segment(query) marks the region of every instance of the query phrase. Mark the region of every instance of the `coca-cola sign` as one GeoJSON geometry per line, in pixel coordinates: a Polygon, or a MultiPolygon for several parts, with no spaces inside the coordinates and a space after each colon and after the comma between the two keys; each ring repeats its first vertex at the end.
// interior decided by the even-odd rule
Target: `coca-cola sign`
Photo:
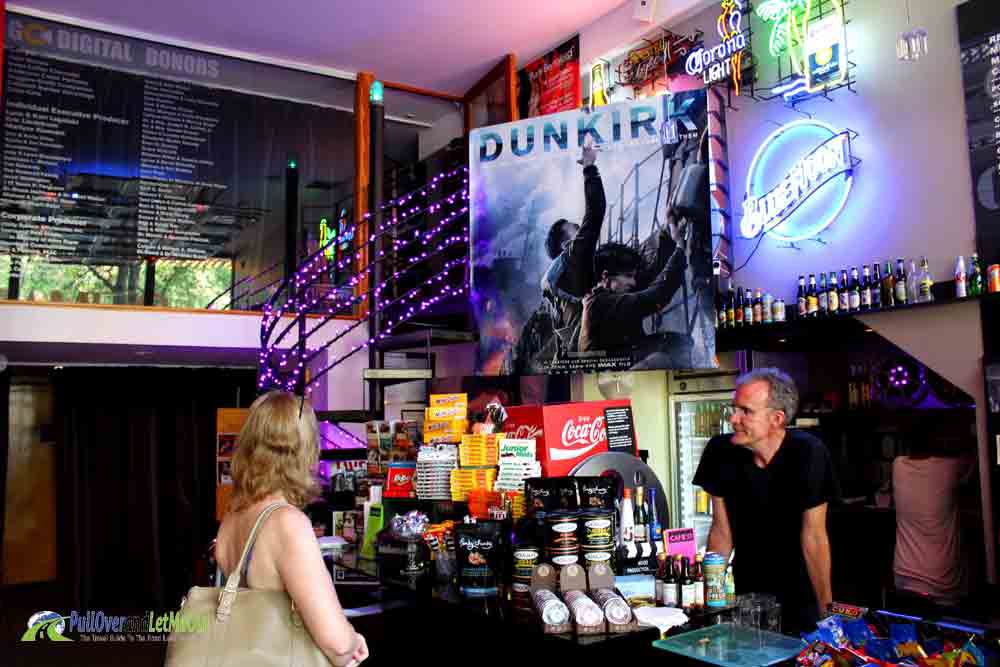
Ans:
{"type": "Polygon", "coordinates": [[[566,421],[561,431],[560,448],[553,448],[551,455],[552,460],[566,460],[576,458],[590,451],[606,440],[606,430],[603,416],[585,416],[570,419],[566,421]]]}

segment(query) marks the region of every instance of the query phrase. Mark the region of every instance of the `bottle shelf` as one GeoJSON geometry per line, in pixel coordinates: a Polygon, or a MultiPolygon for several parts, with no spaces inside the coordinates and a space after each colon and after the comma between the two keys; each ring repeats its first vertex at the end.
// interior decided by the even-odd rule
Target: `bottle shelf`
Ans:
{"type": "Polygon", "coordinates": [[[907,304],[884,309],[851,312],[808,318],[794,318],[784,322],[720,329],[716,329],[716,348],[718,352],[748,349],[763,351],[786,351],[811,348],[820,344],[838,344],[846,340],[874,332],[858,317],[890,317],[895,313],[936,308],[963,303],[979,303],[1000,304],[1000,293],[987,293],[974,297],[954,298],[954,281],[935,283],[933,292],[934,301],[907,304]]]}

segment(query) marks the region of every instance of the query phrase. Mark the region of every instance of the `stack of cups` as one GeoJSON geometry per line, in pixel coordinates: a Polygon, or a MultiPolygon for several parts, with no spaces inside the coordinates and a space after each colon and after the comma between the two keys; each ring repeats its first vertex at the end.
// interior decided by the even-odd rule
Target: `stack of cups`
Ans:
{"type": "Polygon", "coordinates": [[[512,584],[511,599],[512,607],[517,610],[532,611],[532,602],[530,588],[532,573],[539,560],[539,548],[529,544],[516,545],[513,551],[512,584]]]}
{"type": "Polygon", "coordinates": [[[568,565],[577,563],[579,559],[579,547],[577,536],[579,517],[577,512],[564,511],[548,513],[545,519],[546,525],[546,555],[549,561],[560,568],[568,565]]]}
{"type": "Polygon", "coordinates": [[[600,509],[581,511],[577,525],[577,535],[585,566],[600,562],[613,567],[612,559],[614,552],[614,514],[612,510],[600,509]]]}

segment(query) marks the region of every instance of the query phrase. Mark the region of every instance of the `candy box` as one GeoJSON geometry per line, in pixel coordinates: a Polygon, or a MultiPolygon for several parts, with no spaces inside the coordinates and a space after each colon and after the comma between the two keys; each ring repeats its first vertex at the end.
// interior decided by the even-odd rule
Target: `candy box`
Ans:
{"type": "Polygon", "coordinates": [[[468,403],[468,395],[464,393],[453,393],[451,394],[431,394],[429,398],[429,405],[431,408],[444,407],[461,407],[467,409],[468,403]]]}
{"type": "Polygon", "coordinates": [[[414,478],[416,473],[416,463],[410,462],[389,463],[387,475],[387,485],[385,496],[392,498],[412,498],[416,497],[416,491],[414,482],[414,478]]]}

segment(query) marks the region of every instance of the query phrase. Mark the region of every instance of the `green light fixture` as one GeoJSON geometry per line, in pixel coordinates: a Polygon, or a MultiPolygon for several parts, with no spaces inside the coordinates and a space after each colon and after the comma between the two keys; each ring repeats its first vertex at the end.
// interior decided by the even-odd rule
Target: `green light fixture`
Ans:
{"type": "Polygon", "coordinates": [[[382,82],[378,80],[374,80],[370,87],[370,103],[382,105],[384,97],[384,87],[382,82]]]}

